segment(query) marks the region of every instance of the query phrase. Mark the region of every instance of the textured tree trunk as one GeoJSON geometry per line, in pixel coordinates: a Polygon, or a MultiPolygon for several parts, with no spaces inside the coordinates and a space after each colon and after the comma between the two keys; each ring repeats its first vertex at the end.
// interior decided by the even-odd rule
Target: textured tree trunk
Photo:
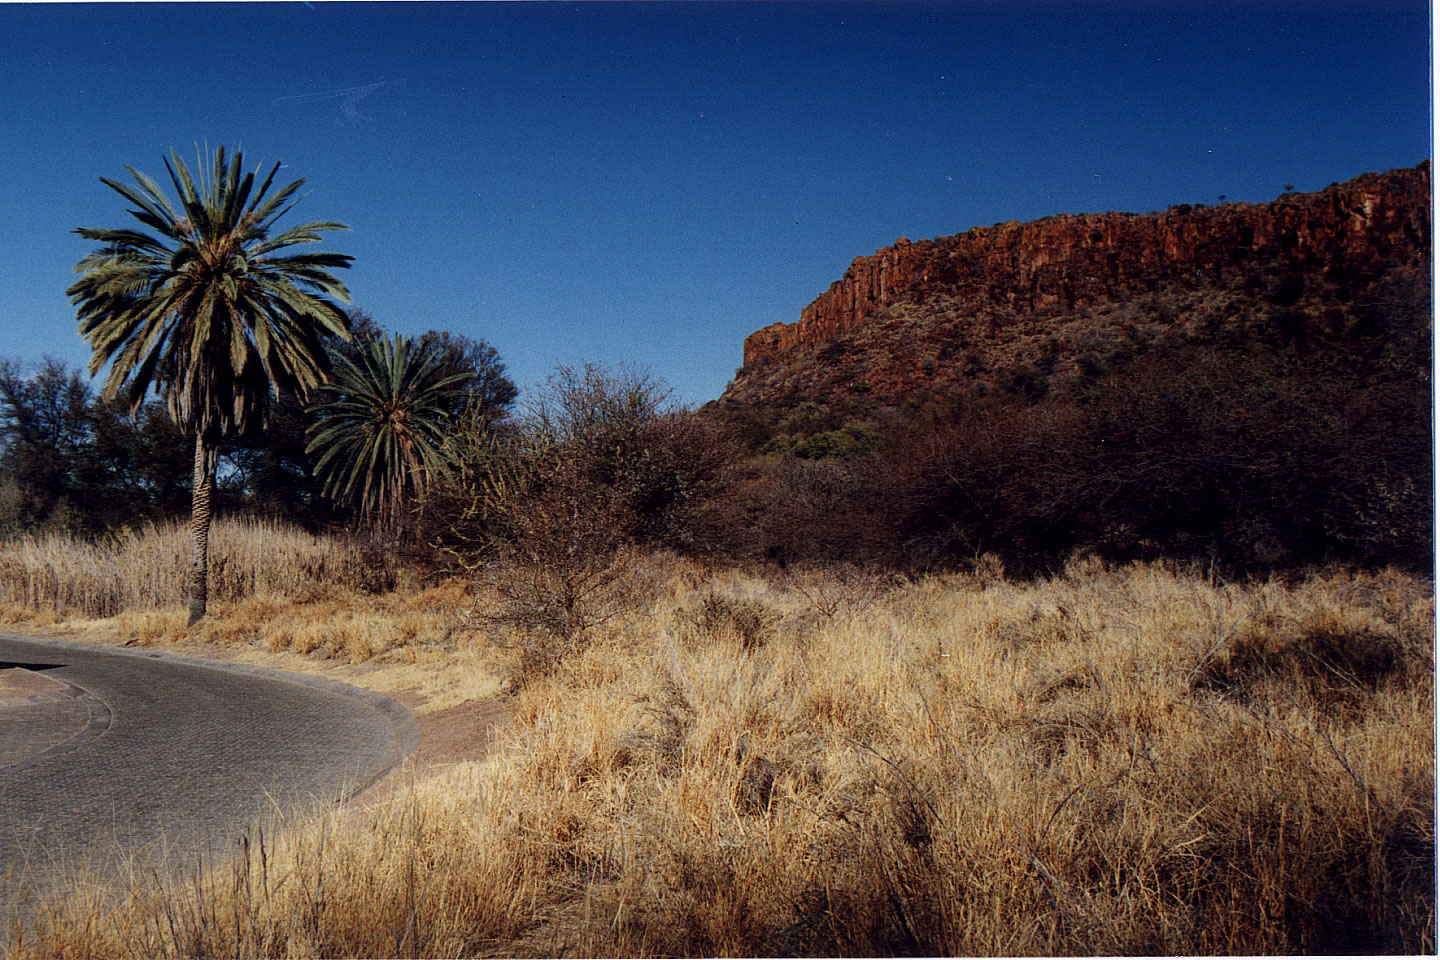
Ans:
{"type": "Polygon", "coordinates": [[[197,432],[192,487],[192,512],[191,523],[192,547],[189,583],[189,625],[198,622],[206,614],[208,593],[208,541],[217,458],[215,449],[205,442],[204,432],[197,432]]]}

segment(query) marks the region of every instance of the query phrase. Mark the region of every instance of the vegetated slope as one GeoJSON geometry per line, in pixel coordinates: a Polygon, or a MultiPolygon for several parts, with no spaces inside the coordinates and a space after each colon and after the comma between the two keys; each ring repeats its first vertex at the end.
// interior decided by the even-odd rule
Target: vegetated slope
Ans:
{"type": "Polygon", "coordinates": [[[894,247],[860,259],[793,324],[773,324],[746,339],[746,364],[709,412],[730,424],[761,458],[758,500],[749,551],[777,560],[879,559],[923,566],[961,562],[993,552],[1015,570],[1051,570],[1076,550],[1118,560],[1166,557],[1255,572],[1339,560],[1429,568],[1433,542],[1431,389],[1430,163],[1410,169],[1363,176],[1312,194],[1287,194],[1269,205],[1177,206],[1163,213],[1060,216],[894,247]]]}
{"type": "Polygon", "coordinates": [[[1289,193],[1266,205],[1176,206],[1162,213],[1061,215],[1029,223],[1010,222],[913,244],[905,238],[869,257],[858,257],[840,280],[803,310],[798,323],[769,325],[745,339],[744,365],[717,405],[723,410],[779,411],[810,399],[857,414],[888,405],[911,406],[929,396],[1017,388],[1033,392],[1046,384],[1113,368],[1155,347],[1185,343],[1294,345],[1309,350],[1345,352],[1350,336],[1374,332],[1377,311],[1390,307],[1417,278],[1428,280],[1431,243],[1430,162],[1413,168],[1364,176],[1309,194],[1289,193]]]}

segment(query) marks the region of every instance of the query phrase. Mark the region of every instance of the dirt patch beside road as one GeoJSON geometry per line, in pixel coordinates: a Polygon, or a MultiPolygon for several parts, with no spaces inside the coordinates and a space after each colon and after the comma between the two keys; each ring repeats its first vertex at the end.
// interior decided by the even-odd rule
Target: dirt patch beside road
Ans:
{"type": "Polygon", "coordinates": [[[0,668],[0,708],[8,706],[19,706],[33,702],[32,697],[58,694],[66,689],[66,685],[46,677],[42,673],[22,667],[0,668]]]}

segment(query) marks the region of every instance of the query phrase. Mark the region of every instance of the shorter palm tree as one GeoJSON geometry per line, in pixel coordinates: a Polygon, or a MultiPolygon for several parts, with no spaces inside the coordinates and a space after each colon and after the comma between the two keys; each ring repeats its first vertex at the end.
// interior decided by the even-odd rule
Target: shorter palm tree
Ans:
{"type": "Polygon", "coordinates": [[[434,476],[446,469],[444,449],[446,423],[464,393],[469,373],[448,373],[439,350],[423,348],[404,336],[392,335],[336,355],[332,379],[320,389],[331,398],[310,408],[319,420],[311,429],[307,453],[319,453],[314,470],[323,482],[323,495],[361,511],[361,515],[399,532],[404,507],[426,492],[434,476]]]}

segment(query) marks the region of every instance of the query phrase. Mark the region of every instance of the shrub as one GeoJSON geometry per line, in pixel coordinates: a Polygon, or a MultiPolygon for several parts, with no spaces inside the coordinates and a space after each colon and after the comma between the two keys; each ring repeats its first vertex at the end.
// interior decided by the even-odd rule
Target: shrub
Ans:
{"type": "Polygon", "coordinates": [[[879,438],[871,431],[861,425],[851,423],[840,429],[815,434],[793,444],[793,452],[796,457],[813,460],[834,457],[845,457],[873,451],[879,447],[879,438]]]}
{"type": "Polygon", "coordinates": [[[911,563],[952,563],[992,550],[1017,574],[1054,569],[1074,550],[1093,551],[1112,561],[1169,557],[1212,565],[1228,573],[1295,567],[1329,558],[1426,567],[1433,548],[1431,435],[1424,384],[1399,377],[1357,376],[1270,357],[1241,358],[1190,345],[1133,363],[1069,397],[1053,395],[1025,408],[1016,400],[958,411],[948,422],[892,433],[882,450],[847,473],[851,483],[836,498],[849,503],[847,512],[891,533],[892,557],[911,563]]]}
{"type": "Polygon", "coordinates": [[[639,545],[701,552],[708,546],[705,528],[714,521],[712,492],[723,480],[730,456],[726,439],[710,424],[685,411],[668,409],[668,389],[641,372],[587,367],[560,367],[506,440],[476,448],[484,461],[467,473],[472,507],[467,516],[483,518],[487,528],[477,551],[481,584],[499,597],[496,609],[481,618],[511,629],[515,636],[502,642],[520,649],[523,675],[544,675],[585,642],[587,632],[647,595],[634,578],[629,550],[639,545]]]}
{"type": "Polygon", "coordinates": [[[735,641],[745,649],[752,649],[761,645],[767,640],[773,627],[781,617],[759,598],[729,596],[710,589],[693,603],[677,610],[673,617],[672,628],[680,638],[690,642],[735,641]]]}
{"type": "Polygon", "coordinates": [[[842,616],[854,616],[867,610],[883,595],[890,584],[887,579],[873,570],[851,564],[831,564],[823,566],[791,568],[784,579],[785,585],[804,597],[810,610],[825,621],[833,623],[842,616]]]}
{"type": "Polygon", "coordinates": [[[546,676],[564,657],[583,644],[588,631],[616,615],[625,603],[625,562],[620,553],[634,518],[623,498],[612,489],[595,489],[585,480],[583,461],[559,448],[533,452],[519,466],[521,487],[498,508],[504,536],[495,544],[491,558],[477,568],[480,586],[494,592],[498,603],[478,620],[510,629],[508,639],[497,638],[497,643],[520,651],[520,677],[546,676]]]}
{"type": "Polygon", "coordinates": [[[726,428],[710,418],[670,406],[668,387],[627,367],[614,372],[590,364],[582,368],[559,367],[521,419],[498,431],[475,422],[453,440],[454,478],[438,492],[430,513],[450,517],[450,525],[434,539],[466,565],[511,548],[514,541],[538,534],[539,513],[554,518],[565,499],[574,501],[562,510],[577,519],[588,511],[610,527],[604,535],[614,546],[631,543],[686,553],[707,551],[709,536],[723,520],[715,508],[739,458],[738,447],[726,428]]]}
{"type": "Polygon", "coordinates": [[[566,658],[584,648],[597,627],[630,610],[648,606],[656,593],[657,581],[630,550],[589,555],[582,550],[559,557],[550,552],[553,563],[539,558],[541,554],[511,555],[482,567],[478,574],[479,595],[476,610],[465,619],[466,627],[482,629],[497,647],[515,652],[517,658],[510,678],[514,690],[554,672],[566,658]]]}

